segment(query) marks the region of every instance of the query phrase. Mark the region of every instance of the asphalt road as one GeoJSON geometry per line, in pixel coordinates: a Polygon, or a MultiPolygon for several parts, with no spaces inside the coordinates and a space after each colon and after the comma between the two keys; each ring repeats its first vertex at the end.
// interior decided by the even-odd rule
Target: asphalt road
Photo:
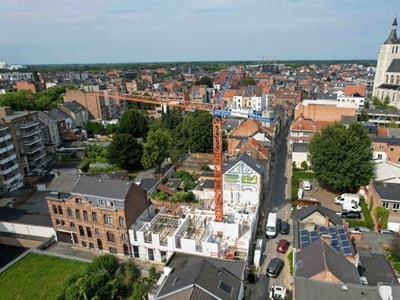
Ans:
{"type": "MultiPolygon", "coordinates": [[[[290,195],[288,198],[285,192],[287,184],[291,184],[285,176],[285,173],[287,165],[287,151],[287,138],[289,127],[288,125],[276,142],[275,154],[271,162],[270,172],[264,195],[263,204],[264,218],[261,223],[259,232],[263,232],[265,227],[267,217],[269,212],[277,212],[279,218],[286,220],[288,218],[286,206],[288,199],[290,202],[290,195]]],[[[288,266],[286,266],[278,278],[269,278],[265,273],[267,265],[272,257],[279,257],[284,259],[285,255],[276,252],[276,246],[281,237],[291,241],[291,236],[279,236],[274,239],[266,239],[265,234],[261,234],[258,238],[262,238],[265,246],[261,261],[261,266],[259,272],[259,277],[257,283],[250,288],[248,299],[255,300],[261,299],[263,300],[268,299],[269,284],[286,285],[285,278],[285,273],[288,266]]]]}

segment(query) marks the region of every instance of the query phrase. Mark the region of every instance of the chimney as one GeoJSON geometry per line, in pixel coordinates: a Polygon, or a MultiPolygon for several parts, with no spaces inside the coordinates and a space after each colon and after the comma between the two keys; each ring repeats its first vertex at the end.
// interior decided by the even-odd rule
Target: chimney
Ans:
{"type": "Polygon", "coordinates": [[[322,240],[326,242],[326,243],[330,245],[332,240],[332,236],[329,234],[322,234],[321,237],[322,240]]]}

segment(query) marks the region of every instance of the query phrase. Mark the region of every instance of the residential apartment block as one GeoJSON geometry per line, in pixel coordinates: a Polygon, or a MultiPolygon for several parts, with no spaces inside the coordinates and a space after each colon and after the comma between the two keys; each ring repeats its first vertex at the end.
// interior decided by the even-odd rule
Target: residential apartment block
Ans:
{"type": "Polygon", "coordinates": [[[87,93],[83,91],[77,90],[67,90],[64,96],[64,102],[73,101],[74,100],[84,107],[85,107],[89,115],[89,119],[103,120],[107,119],[107,110],[106,105],[105,98],[93,93],[87,93]]]}
{"type": "Polygon", "coordinates": [[[28,174],[32,172],[39,172],[45,168],[52,159],[52,157],[47,154],[45,150],[45,144],[38,115],[38,112],[20,111],[15,112],[9,107],[0,107],[0,118],[4,121],[2,122],[8,124],[15,148],[19,166],[20,166],[25,174],[28,174]]]}
{"type": "Polygon", "coordinates": [[[0,124],[0,194],[3,192],[17,190],[23,186],[23,174],[18,161],[12,137],[10,128],[5,124],[0,124]]]}
{"type": "Polygon", "coordinates": [[[131,254],[128,229],[136,220],[148,208],[148,203],[146,191],[131,181],[108,179],[101,179],[89,176],[79,176],[68,180],[61,177],[55,179],[60,184],[64,186],[64,191],[70,192],[63,192],[55,190],[56,184],[49,187],[53,191],[51,196],[46,198],[49,212],[52,220],[53,226],[57,233],[57,237],[59,241],[79,245],[84,248],[116,254],[126,255],[127,256],[131,254]]]}

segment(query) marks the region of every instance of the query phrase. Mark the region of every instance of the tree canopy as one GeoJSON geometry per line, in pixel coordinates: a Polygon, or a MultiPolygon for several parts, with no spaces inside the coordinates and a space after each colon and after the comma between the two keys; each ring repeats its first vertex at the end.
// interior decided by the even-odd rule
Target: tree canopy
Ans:
{"type": "Polygon", "coordinates": [[[165,129],[160,128],[155,131],[149,131],[146,142],[144,146],[143,155],[141,161],[142,165],[147,169],[155,167],[159,169],[162,163],[165,159],[169,157],[169,155],[172,145],[172,139],[170,131],[165,129]]]}
{"type": "Polygon", "coordinates": [[[207,76],[203,76],[205,77],[201,77],[197,82],[196,80],[195,85],[207,85],[207,87],[213,87],[213,82],[212,78],[211,78],[207,76]]]}
{"type": "Polygon", "coordinates": [[[139,144],[133,136],[129,134],[124,134],[119,133],[115,134],[111,143],[107,148],[107,156],[108,162],[121,168],[127,170],[131,170],[135,169],[138,165],[141,159],[143,152],[143,148],[142,144],[139,144]]]}
{"type": "Polygon", "coordinates": [[[124,113],[121,118],[118,128],[118,133],[129,134],[136,138],[145,138],[148,131],[149,124],[147,119],[142,112],[137,109],[127,109],[124,113]]]}
{"type": "Polygon", "coordinates": [[[370,180],[374,177],[374,171],[373,152],[370,139],[366,131],[360,123],[352,122],[347,129],[342,123],[337,123],[325,126],[320,133],[316,133],[310,142],[309,149],[311,167],[320,183],[326,185],[332,189],[337,191],[352,188],[358,188],[363,185],[368,185],[370,180]]]}
{"type": "Polygon", "coordinates": [[[28,90],[22,90],[14,92],[10,92],[2,95],[0,95],[0,106],[10,106],[13,110],[17,111],[28,110],[50,110],[54,108],[59,104],[63,103],[63,95],[66,91],[66,89],[75,89],[78,87],[67,85],[61,86],[55,86],[35,94],[28,90]]]}

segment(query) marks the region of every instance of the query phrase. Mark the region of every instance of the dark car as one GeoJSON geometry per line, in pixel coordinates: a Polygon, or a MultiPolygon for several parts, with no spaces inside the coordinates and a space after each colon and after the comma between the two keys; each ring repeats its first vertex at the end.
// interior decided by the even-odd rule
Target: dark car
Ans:
{"type": "Polygon", "coordinates": [[[358,212],[350,211],[346,211],[348,212],[342,212],[341,215],[342,218],[353,219],[361,219],[361,214],[358,212]]]}
{"type": "Polygon", "coordinates": [[[287,235],[288,235],[290,230],[290,226],[288,222],[284,221],[281,222],[280,230],[280,234],[287,235]]]}
{"type": "Polygon", "coordinates": [[[268,265],[266,273],[267,276],[275,278],[278,277],[281,271],[284,266],[284,262],[282,259],[278,258],[273,258],[268,265]]]}
{"type": "Polygon", "coordinates": [[[286,253],[288,249],[290,244],[289,241],[285,240],[286,239],[281,239],[278,244],[277,248],[276,249],[277,252],[285,254],[286,253]]]}

